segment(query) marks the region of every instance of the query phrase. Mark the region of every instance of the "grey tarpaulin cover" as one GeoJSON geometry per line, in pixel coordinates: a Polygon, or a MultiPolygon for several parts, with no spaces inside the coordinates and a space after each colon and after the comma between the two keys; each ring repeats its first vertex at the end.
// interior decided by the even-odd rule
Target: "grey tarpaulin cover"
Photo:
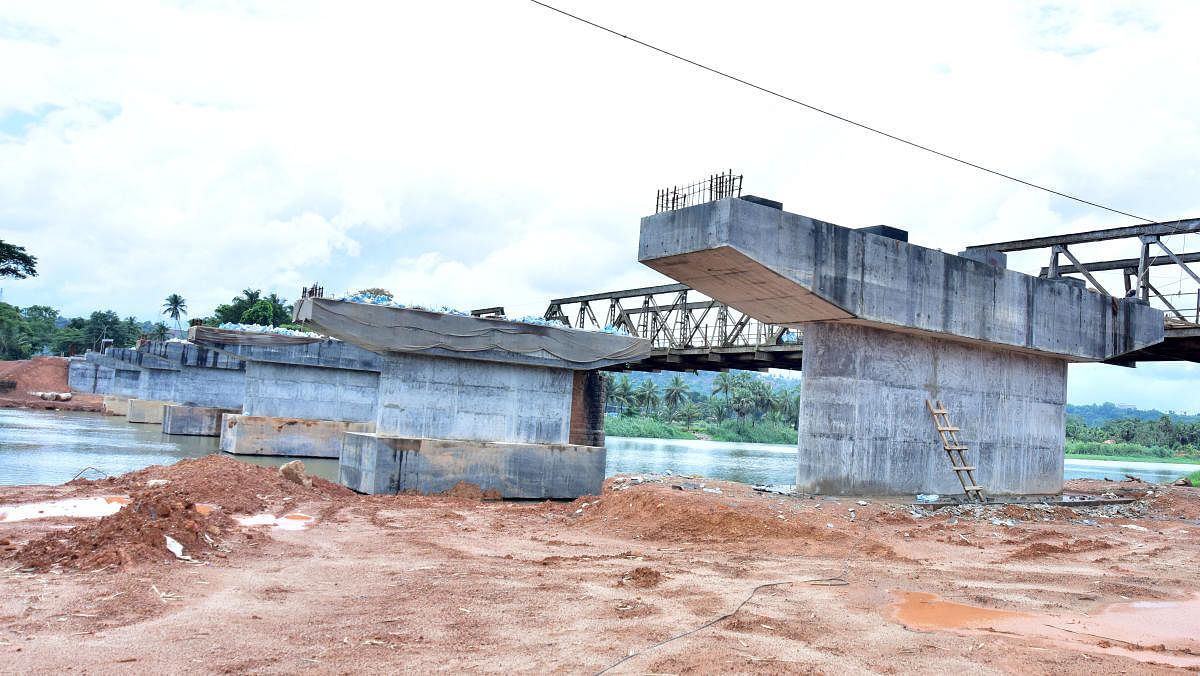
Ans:
{"type": "Polygon", "coordinates": [[[272,346],[307,344],[324,341],[325,338],[264,333],[226,329],[204,326],[191,326],[188,331],[188,339],[192,341],[201,341],[214,344],[233,345],[249,345],[272,346]]]}
{"type": "Polygon", "coordinates": [[[422,310],[317,298],[306,298],[297,302],[294,319],[307,323],[322,332],[375,352],[416,352],[494,361],[533,361],[573,369],[597,368],[616,363],[642,360],[650,354],[650,343],[646,339],[604,333],[486,318],[438,313],[422,310]]]}

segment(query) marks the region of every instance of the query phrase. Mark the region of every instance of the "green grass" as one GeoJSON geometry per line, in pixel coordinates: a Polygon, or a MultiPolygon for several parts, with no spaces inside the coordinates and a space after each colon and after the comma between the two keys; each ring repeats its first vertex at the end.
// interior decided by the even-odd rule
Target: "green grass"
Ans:
{"type": "Polygon", "coordinates": [[[789,444],[793,445],[797,443],[797,431],[789,426],[765,422],[747,422],[739,426],[736,420],[725,420],[718,424],[707,424],[705,431],[714,441],[764,443],[775,444],[789,444]]]}
{"type": "Polygon", "coordinates": [[[655,419],[636,416],[607,416],[604,423],[605,433],[608,436],[646,438],[675,439],[695,439],[695,436],[682,430],[678,427],[655,419]]]}
{"type": "MultiPolygon", "coordinates": [[[[691,427],[695,432],[709,436],[713,441],[783,444],[795,445],[797,441],[797,432],[789,426],[762,421],[758,422],[746,421],[740,426],[736,420],[726,420],[719,423],[696,422],[691,427]]],[[[673,439],[697,439],[696,435],[677,425],[646,417],[645,416],[609,416],[605,418],[605,435],[620,437],[673,439]]]]}
{"type": "Polygon", "coordinates": [[[1154,456],[1114,455],[1086,454],[1074,453],[1067,452],[1064,457],[1071,459],[1101,460],[1108,461],[1123,461],[1157,463],[1171,463],[1200,465],[1200,458],[1192,457],[1170,457],[1166,458],[1154,456]]]}
{"type": "Polygon", "coordinates": [[[1196,486],[1200,486],[1200,469],[1185,476],[1191,480],[1192,484],[1196,486]]]}

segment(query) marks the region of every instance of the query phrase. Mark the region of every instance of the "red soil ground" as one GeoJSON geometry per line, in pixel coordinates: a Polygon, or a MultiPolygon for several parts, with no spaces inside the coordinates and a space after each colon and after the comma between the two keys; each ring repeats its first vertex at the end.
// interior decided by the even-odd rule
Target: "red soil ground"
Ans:
{"type": "Polygon", "coordinates": [[[53,498],[123,494],[166,512],[165,525],[126,510],[100,520],[53,518],[0,524],[0,672],[294,673],[505,672],[593,673],[631,654],[610,673],[1160,673],[1200,669],[1200,597],[1193,597],[1200,546],[1200,490],[1127,483],[1070,482],[1070,490],[1133,497],[1133,504],[1098,508],[1013,506],[915,512],[899,503],[760,494],[741,484],[705,481],[723,493],[676,489],[677,476],[639,484],[610,478],[602,494],[567,503],[486,501],[449,496],[360,496],[318,479],[310,488],[283,480],[276,471],[213,456],[100,481],[77,481],[61,487],[0,487],[0,505],[53,498]],[[228,515],[256,511],[300,511],[317,517],[306,531],[238,527],[228,515]],[[157,541],[172,532],[198,563],[179,562],[157,541]],[[686,637],[652,648],[655,643],[701,626],[736,609],[736,613],[686,637]],[[200,503],[217,506],[208,516],[198,513],[200,503]],[[149,488],[150,479],[169,479],[169,485],[149,488]],[[1172,622],[1151,614],[1174,612],[1172,622]]]}
{"type": "Polygon", "coordinates": [[[75,393],[70,401],[45,401],[28,393],[33,392],[50,392],[65,393],[71,391],[68,384],[68,359],[60,357],[34,357],[33,359],[16,361],[0,361],[0,380],[16,380],[16,387],[10,392],[0,392],[0,408],[36,408],[52,410],[100,411],[103,400],[103,395],[83,394],[75,393]]]}

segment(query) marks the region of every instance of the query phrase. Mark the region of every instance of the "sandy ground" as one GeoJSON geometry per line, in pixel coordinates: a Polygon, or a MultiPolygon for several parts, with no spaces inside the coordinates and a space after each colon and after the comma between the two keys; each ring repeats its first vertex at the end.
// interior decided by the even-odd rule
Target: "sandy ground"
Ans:
{"type": "Polygon", "coordinates": [[[17,385],[9,392],[0,392],[0,408],[34,408],[51,410],[100,411],[103,403],[103,395],[74,393],[70,401],[47,401],[34,396],[30,392],[49,392],[64,393],[71,392],[68,382],[68,359],[60,357],[36,357],[30,360],[12,361],[0,361],[0,380],[13,380],[17,385]]]}
{"type": "Polygon", "coordinates": [[[594,673],[636,652],[609,673],[1153,673],[1200,669],[1200,603],[1196,583],[1200,545],[1200,490],[1131,483],[1070,482],[1071,490],[1136,498],[1132,504],[1098,508],[1008,507],[914,512],[903,504],[760,494],[743,485],[667,476],[634,485],[626,478],[609,479],[602,495],[565,503],[521,503],[418,496],[357,496],[319,479],[311,489],[282,480],[275,471],[212,456],[103,481],[52,487],[0,487],[0,505],[83,496],[128,496],[130,506],[105,519],[45,518],[0,524],[0,671],[27,673],[383,673],[432,671],[594,673]],[[237,526],[228,514],[260,511],[313,515],[305,531],[237,526]],[[165,532],[192,536],[184,551],[198,561],[181,562],[157,545],[165,532]],[[760,589],[732,616],[657,648],[652,645],[732,612],[760,584],[781,583],[760,589]],[[154,477],[171,479],[167,487],[146,487],[154,477]],[[202,518],[197,503],[218,506],[202,518]]]}

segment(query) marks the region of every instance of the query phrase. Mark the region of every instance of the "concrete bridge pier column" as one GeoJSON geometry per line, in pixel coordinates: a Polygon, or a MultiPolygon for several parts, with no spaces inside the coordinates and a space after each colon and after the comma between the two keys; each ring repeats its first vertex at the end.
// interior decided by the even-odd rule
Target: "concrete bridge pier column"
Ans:
{"type": "Polygon", "coordinates": [[[969,465],[979,467],[974,476],[993,495],[1057,494],[1062,490],[1067,360],[1051,356],[1003,349],[994,344],[947,339],[843,322],[817,322],[804,325],[805,352],[800,412],[797,490],[806,493],[861,495],[933,493],[958,494],[962,491],[924,401],[941,399],[968,450],[969,465]]]}

